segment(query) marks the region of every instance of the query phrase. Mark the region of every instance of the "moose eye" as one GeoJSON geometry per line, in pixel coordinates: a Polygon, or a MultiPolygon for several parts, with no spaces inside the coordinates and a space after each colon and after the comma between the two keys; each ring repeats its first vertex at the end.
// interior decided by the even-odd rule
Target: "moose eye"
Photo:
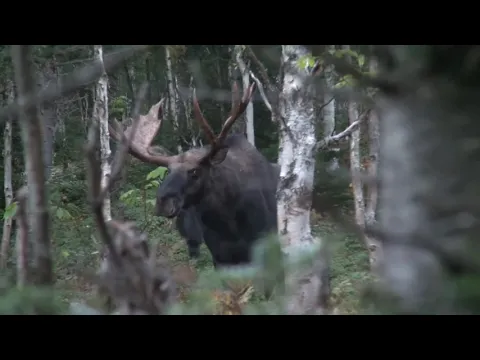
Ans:
{"type": "Polygon", "coordinates": [[[193,179],[197,179],[199,177],[199,173],[198,169],[193,169],[189,170],[189,176],[193,179]]]}

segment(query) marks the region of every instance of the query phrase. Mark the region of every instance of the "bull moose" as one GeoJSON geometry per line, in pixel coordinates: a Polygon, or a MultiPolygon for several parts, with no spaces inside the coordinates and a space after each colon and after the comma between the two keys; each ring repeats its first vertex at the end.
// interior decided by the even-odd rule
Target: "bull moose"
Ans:
{"type": "MultiPolygon", "coordinates": [[[[176,219],[176,227],[180,234],[185,240],[187,246],[188,254],[191,259],[199,257],[200,247],[203,242],[203,230],[201,222],[199,216],[193,206],[185,210],[184,209],[180,212],[176,219]]],[[[276,180],[278,181],[280,170],[279,165],[275,163],[270,163],[274,171],[276,180]]]]}
{"type": "Polygon", "coordinates": [[[135,133],[131,136],[132,126],[128,127],[122,135],[119,125],[110,126],[110,133],[113,139],[128,144],[130,154],[144,162],[169,168],[167,174],[157,191],[155,209],[156,215],[171,218],[178,216],[182,210],[190,210],[199,219],[203,234],[203,239],[209,250],[215,267],[241,264],[250,262],[252,245],[265,234],[276,231],[277,223],[276,189],[278,172],[268,161],[243,135],[235,134],[226,136],[234,123],[245,110],[253,94],[255,83],[246,90],[240,102],[237,87],[234,83],[233,90],[233,101],[231,114],[224,123],[219,135],[215,136],[214,132],[203,116],[195,92],[193,98],[194,115],[211,144],[198,148],[194,148],[180,154],[171,156],[155,153],[151,147],[151,142],[160,130],[163,116],[162,101],[154,105],[146,115],[141,115],[137,121],[135,133]]]}

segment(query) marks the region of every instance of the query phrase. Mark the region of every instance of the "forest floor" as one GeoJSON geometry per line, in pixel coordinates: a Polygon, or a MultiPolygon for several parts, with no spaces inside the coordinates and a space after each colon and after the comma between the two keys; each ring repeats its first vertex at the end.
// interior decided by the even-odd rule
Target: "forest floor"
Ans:
{"type": "MultiPolygon", "coordinates": [[[[345,314],[354,314],[359,312],[362,291],[368,283],[369,277],[368,266],[368,256],[362,243],[354,236],[344,231],[327,219],[315,217],[313,228],[314,234],[331,241],[333,258],[331,271],[332,303],[336,313],[345,314]]],[[[196,281],[199,275],[212,270],[211,258],[206,246],[202,244],[200,257],[196,261],[189,260],[186,245],[170,222],[167,226],[162,226],[162,233],[158,230],[152,232],[148,231],[150,238],[158,241],[159,254],[163,255],[169,261],[175,281],[178,285],[180,301],[186,299],[192,286],[196,281]]],[[[64,247],[58,255],[61,261],[57,262],[57,288],[62,292],[62,298],[66,301],[79,300],[97,308],[101,306],[101,300],[96,295],[95,286],[88,280],[88,276],[81,276],[85,268],[92,268],[98,258],[97,251],[83,251],[83,258],[77,249],[71,251],[81,258],[76,260],[64,247]]]]}

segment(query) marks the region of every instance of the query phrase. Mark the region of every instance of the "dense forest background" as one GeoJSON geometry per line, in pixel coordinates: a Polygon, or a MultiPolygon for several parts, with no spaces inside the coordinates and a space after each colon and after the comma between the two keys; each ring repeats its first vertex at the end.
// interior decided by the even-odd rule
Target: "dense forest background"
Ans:
{"type": "MultiPolygon", "coordinates": [[[[451,91],[478,86],[453,70],[450,64],[464,65],[470,49],[461,50],[438,46],[312,45],[30,45],[36,101],[30,99],[25,72],[28,56],[15,48],[23,45],[1,45],[0,50],[0,86],[4,108],[0,114],[4,122],[3,161],[0,165],[4,191],[0,196],[0,205],[5,211],[1,249],[2,293],[0,313],[93,313],[105,311],[105,295],[99,289],[97,274],[105,252],[92,204],[87,141],[93,128],[100,134],[95,150],[103,181],[107,182],[120,148],[118,143],[108,138],[108,123],[116,119],[124,128],[132,123],[131,117],[147,113],[152,105],[165,98],[162,128],[153,141],[158,151],[174,154],[209,143],[193,116],[193,92],[199,98],[204,116],[214,129],[220,129],[229,113],[234,82],[243,90],[253,83],[257,85],[251,104],[231,132],[244,134],[270,162],[281,165],[278,193],[280,243],[287,254],[291,245],[320,244],[320,251],[312,250],[307,257],[307,277],[320,279],[303,293],[318,292],[328,300],[298,301],[298,286],[287,295],[287,304],[277,299],[265,299],[253,290],[248,269],[240,275],[213,271],[209,252],[203,245],[199,259],[190,260],[185,241],[179,235],[173,220],[154,216],[155,193],[166,172],[127,156],[122,170],[115,175],[103,209],[107,220],[134,221],[139,231],[145,234],[156,255],[166,261],[177,291],[171,313],[191,314],[200,313],[232,314],[327,313],[342,314],[377,313],[381,307],[371,305],[382,294],[382,305],[388,304],[386,311],[447,313],[472,311],[476,296],[469,281],[476,281],[476,260],[466,259],[461,246],[451,251],[449,231],[463,227],[456,222],[465,220],[464,233],[475,227],[477,206],[457,195],[455,205],[432,198],[436,192],[458,192],[458,183],[452,191],[445,175],[442,185],[430,182],[439,175],[454,172],[455,166],[446,166],[454,152],[459,166],[466,150],[458,147],[466,135],[440,123],[451,112],[466,129],[475,113],[468,96],[462,103],[465,114],[456,109],[458,99],[451,91]],[[27,220],[40,215],[33,204],[20,208],[25,195],[18,191],[27,185],[29,193],[45,191],[51,223],[48,238],[43,240],[51,253],[52,275],[33,275],[44,264],[30,223],[30,240],[22,242],[22,212],[27,220]],[[449,134],[458,141],[440,164],[433,160],[434,144],[416,150],[423,136],[432,137],[431,144],[449,134]],[[41,165],[34,158],[34,126],[27,127],[28,112],[23,107],[37,107],[41,130],[41,165]],[[36,166],[42,166],[46,190],[31,185],[36,166]],[[426,244],[411,250],[397,250],[413,239],[426,244]],[[397,273],[400,262],[410,269],[407,280],[397,273]],[[436,215],[440,212],[445,224],[453,224],[447,229],[440,229],[436,215]],[[433,305],[431,300],[440,293],[445,300],[433,305]],[[404,288],[406,283],[416,284],[417,293],[404,288]],[[458,267],[468,262],[468,278],[458,267]],[[453,77],[459,81],[446,85],[442,80],[453,77]],[[410,120],[421,113],[424,120],[410,120]],[[439,107],[446,111],[437,117],[439,107]],[[421,278],[428,275],[436,281],[421,278]]],[[[276,265],[265,260],[264,271],[283,266],[286,273],[296,273],[295,265],[276,265]]],[[[470,189],[470,176],[464,175],[464,189],[470,189]]],[[[476,127],[470,127],[471,143],[475,142],[476,127]]],[[[468,72],[479,67],[473,59],[468,72]]]]}

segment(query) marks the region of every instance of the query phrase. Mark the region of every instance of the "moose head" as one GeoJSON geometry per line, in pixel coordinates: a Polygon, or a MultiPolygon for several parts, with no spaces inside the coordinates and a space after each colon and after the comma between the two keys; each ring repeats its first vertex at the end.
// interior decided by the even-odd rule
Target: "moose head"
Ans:
{"type": "MultiPolygon", "coordinates": [[[[209,141],[209,145],[199,148],[195,148],[177,155],[170,156],[154,153],[151,147],[151,143],[160,130],[163,118],[163,99],[158,103],[152,106],[148,114],[140,116],[136,125],[136,130],[129,144],[129,150],[130,154],[144,162],[168,168],[167,175],[157,190],[156,215],[171,218],[177,216],[180,211],[200,202],[212,188],[212,169],[221,165],[226,158],[229,148],[225,141],[228,133],[234,123],[245,110],[252,96],[255,86],[254,82],[244,93],[243,98],[239,101],[238,87],[235,82],[232,89],[233,97],[231,114],[225,121],[220,133],[216,136],[209,124],[203,116],[195,92],[193,95],[194,115],[209,141]]],[[[116,122],[114,126],[110,126],[110,135],[117,141],[122,141],[126,144],[132,132],[132,126],[128,127],[121,136],[120,125],[116,122]]]]}

